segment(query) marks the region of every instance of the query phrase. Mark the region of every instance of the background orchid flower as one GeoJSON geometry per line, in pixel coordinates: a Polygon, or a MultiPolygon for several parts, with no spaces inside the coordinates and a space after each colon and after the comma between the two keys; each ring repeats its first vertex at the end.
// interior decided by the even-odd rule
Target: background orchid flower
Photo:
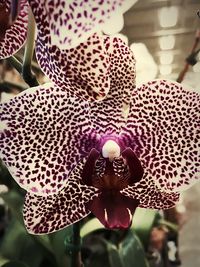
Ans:
{"type": "MultiPolygon", "coordinates": [[[[64,88],[68,87],[70,91],[71,95],[76,95],[84,99],[91,100],[101,99],[106,96],[110,88],[110,84],[109,73],[111,68],[109,55],[112,48],[106,38],[101,38],[99,34],[90,35],[98,29],[102,29],[104,24],[109,18],[118,14],[120,16],[136,1],[123,0],[113,1],[34,1],[29,1],[36,21],[37,27],[36,54],[38,62],[42,70],[51,81],[56,83],[60,87],[64,88]],[[61,49],[52,40],[56,40],[60,41],[63,37],[64,39],[61,49]],[[57,26],[62,32],[62,34],[58,34],[57,26]],[[73,44],[71,47],[69,39],[73,44]],[[67,28],[73,26],[71,30],[67,28]],[[65,34],[69,34],[68,38],[65,34]],[[60,39],[56,36],[59,35],[60,39]],[[70,48],[76,46],[76,48],[70,48]]],[[[0,58],[4,58],[9,56],[16,52],[21,47],[22,43],[16,45],[16,36],[13,43],[9,42],[12,47],[12,51],[8,49],[5,44],[5,40],[0,41],[0,46],[4,48],[0,53],[0,58]]],[[[27,13],[27,2],[22,1],[20,5],[25,4],[27,13]]],[[[26,26],[21,25],[25,31],[26,26]]],[[[127,65],[131,66],[128,61],[127,65]]],[[[11,33],[17,35],[16,32],[11,33]]],[[[19,20],[21,18],[19,13],[19,20]]]]}
{"type": "Polygon", "coordinates": [[[123,97],[122,90],[117,91],[114,85],[107,98],[98,102],[88,102],[76,97],[71,97],[66,91],[53,84],[48,84],[27,90],[6,103],[2,105],[1,118],[2,125],[1,138],[1,154],[3,160],[18,183],[28,191],[25,202],[24,211],[25,224],[29,232],[38,234],[47,233],[58,230],[79,220],[91,212],[108,228],[126,228],[130,226],[133,213],[136,207],[163,209],[173,207],[178,200],[180,191],[190,186],[197,181],[199,164],[199,110],[200,96],[196,93],[185,89],[179,84],[163,80],[154,80],[132,91],[131,105],[127,121],[123,117],[122,109],[123,97]]]}
{"type": "MultiPolygon", "coordinates": [[[[36,46],[36,54],[38,62],[46,76],[60,87],[64,88],[68,87],[71,94],[89,100],[99,100],[105,97],[110,89],[110,78],[112,66],[110,57],[110,53],[113,49],[110,39],[102,38],[100,34],[91,35],[98,27],[102,27],[109,13],[116,15],[116,10],[122,14],[126,9],[132,5],[135,1],[126,1],[120,0],[118,1],[100,1],[96,2],[92,1],[79,1],[81,8],[75,7],[75,2],[68,7],[69,3],[63,0],[64,7],[60,11],[61,16],[67,17],[69,22],[72,27],[73,37],[76,48],[71,47],[66,38],[66,49],[61,49],[53,43],[52,28],[55,29],[52,23],[61,29],[65,29],[67,21],[57,20],[51,14],[59,11],[61,4],[57,4],[57,8],[52,12],[52,1],[43,1],[39,4],[35,1],[29,1],[37,24],[38,32],[36,46]],[[81,26],[76,22],[81,20],[81,26]],[[101,18],[98,24],[99,13],[101,18]],[[79,43],[84,40],[84,43],[79,43]],[[51,15],[51,21],[49,18],[51,15]],[[86,40],[89,35],[90,37],[86,40]],[[56,25],[56,20],[58,25],[56,25]],[[82,35],[80,36],[80,31],[82,35]]],[[[131,59],[127,59],[127,63],[122,58],[124,66],[130,74],[134,73],[132,69],[131,59]]],[[[117,48],[124,47],[124,43],[119,41],[115,46],[117,48]]],[[[61,39],[67,32],[72,32],[67,30],[64,35],[57,33],[61,39]]],[[[59,40],[56,33],[56,39],[59,40]]],[[[126,54],[130,54],[128,50],[126,54]]]]}
{"type": "Polygon", "coordinates": [[[0,22],[1,26],[0,33],[0,59],[9,57],[10,56],[16,53],[24,44],[26,40],[27,33],[28,17],[28,4],[27,0],[14,1],[12,0],[0,0],[0,22]]]}
{"type": "MultiPolygon", "coordinates": [[[[88,99],[96,99],[103,98],[107,93],[109,89],[109,84],[108,75],[109,69],[108,56],[105,48],[100,40],[94,38],[87,41],[87,50],[82,46],[79,47],[79,54],[77,55],[75,50],[69,51],[69,48],[74,47],[85,41],[93,33],[103,28],[104,23],[112,16],[118,14],[120,16],[136,1],[130,1],[121,0],[117,1],[77,1],[71,1],[70,3],[67,1],[60,2],[56,1],[29,1],[36,20],[38,32],[37,36],[36,55],[43,71],[53,82],[61,82],[59,86],[71,83],[76,83],[77,88],[73,93],[88,99]],[[62,45],[62,51],[58,46],[54,44],[53,40],[59,40],[59,37],[66,39],[62,45]],[[62,34],[58,34],[57,26],[62,32],[62,34]],[[80,91],[83,85],[85,90],[80,91]],[[72,47],[69,42],[73,43],[72,47]],[[69,36],[65,37],[67,33],[69,36]]],[[[15,41],[12,45],[12,51],[8,51],[3,39],[0,45],[5,48],[0,54],[0,58],[4,58],[16,52],[22,45],[22,43],[15,45],[17,33],[15,30],[15,41]]],[[[27,13],[27,2],[22,0],[21,4],[26,6],[27,13]]],[[[26,23],[22,26],[24,33],[26,30],[26,23]]],[[[20,13],[19,20],[21,18],[20,13]]],[[[23,39],[25,40],[25,35],[23,39]]]]}
{"type": "Polygon", "coordinates": [[[37,22],[39,31],[49,30],[51,38],[51,45],[55,45],[61,49],[65,49],[74,48],[81,43],[86,41],[89,37],[95,33],[103,30],[106,23],[110,20],[114,20],[115,25],[118,21],[118,20],[123,21],[123,14],[138,0],[124,0],[110,1],[106,0],[92,1],[93,0],[86,1],[82,0],[76,1],[72,0],[68,1],[50,0],[41,0],[43,1],[35,0],[31,0],[30,3],[37,22]],[[43,17],[48,23],[43,25],[43,17]]]}

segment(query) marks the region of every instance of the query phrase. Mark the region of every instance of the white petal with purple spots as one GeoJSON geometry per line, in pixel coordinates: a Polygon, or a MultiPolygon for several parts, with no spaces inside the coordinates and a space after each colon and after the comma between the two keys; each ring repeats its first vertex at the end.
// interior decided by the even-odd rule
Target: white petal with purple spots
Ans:
{"type": "Polygon", "coordinates": [[[1,121],[0,145],[1,149],[1,156],[11,173],[21,187],[36,194],[42,195],[56,193],[64,186],[64,183],[67,179],[70,172],[77,164],[81,159],[88,155],[90,151],[98,142],[92,128],[88,113],[88,103],[74,97],[70,97],[66,92],[52,84],[44,85],[29,89],[15,97],[10,101],[1,105],[0,117],[1,121]]]}
{"type": "Polygon", "coordinates": [[[82,219],[87,216],[90,212],[85,206],[86,203],[98,195],[98,189],[91,186],[86,186],[81,183],[81,174],[83,167],[84,162],[82,162],[74,169],[69,178],[65,184],[64,188],[57,194],[46,196],[38,196],[31,193],[27,193],[25,199],[24,210],[23,210],[25,225],[29,233],[36,234],[41,234],[53,232],[59,230],[72,224],[82,219]]]}
{"type": "Polygon", "coordinates": [[[50,28],[51,41],[52,45],[55,45],[61,49],[65,49],[74,48],[82,42],[84,42],[93,34],[100,31],[104,28],[104,24],[115,14],[118,13],[119,19],[124,12],[128,10],[136,1],[134,0],[117,0],[113,1],[103,0],[96,1],[92,0],[80,0],[76,1],[72,0],[68,1],[62,0],[49,0],[43,1],[35,0],[31,0],[30,3],[31,5],[35,3],[37,5],[38,13],[41,17],[44,12],[46,12],[49,23],[48,27],[50,28]],[[38,8],[43,5],[42,9],[38,8]]]}
{"type": "Polygon", "coordinates": [[[123,130],[122,134],[126,146],[130,146],[136,155],[140,160],[145,171],[149,173],[146,186],[148,187],[148,182],[151,178],[159,189],[163,192],[179,192],[186,189],[199,180],[200,156],[200,95],[187,89],[178,83],[164,80],[155,80],[143,85],[134,92],[130,110],[126,126],[123,130]]]}

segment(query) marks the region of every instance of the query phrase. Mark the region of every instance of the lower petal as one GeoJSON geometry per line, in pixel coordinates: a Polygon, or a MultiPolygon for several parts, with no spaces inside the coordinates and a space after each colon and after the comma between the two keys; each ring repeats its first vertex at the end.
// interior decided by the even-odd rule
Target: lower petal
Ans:
{"type": "Polygon", "coordinates": [[[80,179],[80,175],[82,170],[83,164],[79,164],[73,172],[62,190],[57,194],[52,195],[44,197],[45,196],[38,196],[31,193],[27,193],[25,199],[24,209],[23,210],[25,226],[26,226],[28,232],[32,234],[46,234],[54,232],[62,229],[82,219],[87,216],[91,212],[86,209],[85,204],[92,199],[98,194],[96,189],[93,187],[89,187],[81,184],[80,179]]]}
{"type": "Polygon", "coordinates": [[[152,176],[146,171],[146,172],[141,180],[137,183],[122,190],[121,193],[126,196],[133,199],[139,199],[139,203],[138,207],[144,208],[157,209],[168,209],[173,207],[178,203],[180,194],[178,193],[173,192],[169,193],[164,191],[157,187],[152,176]]]}

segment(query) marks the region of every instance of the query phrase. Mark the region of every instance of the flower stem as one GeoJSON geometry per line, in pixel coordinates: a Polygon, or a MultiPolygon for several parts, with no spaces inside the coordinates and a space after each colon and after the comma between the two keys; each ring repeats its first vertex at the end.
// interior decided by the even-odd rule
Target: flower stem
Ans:
{"type": "Polygon", "coordinates": [[[27,35],[27,41],[24,55],[22,69],[22,76],[25,82],[30,86],[38,86],[39,84],[35,76],[32,72],[31,68],[31,64],[34,51],[35,32],[35,22],[34,17],[32,13],[31,9],[29,9],[28,32],[27,35]]]}
{"type": "Polygon", "coordinates": [[[83,267],[83,264],[81,260],[81,245],[80,228],[80,222],[78,222],[73,225],[73,233],[72,242],[75,249],[72,250],[71,261],[71,267],[83,267]]]}
{"type": "Polygon", "coordinates": [[[22,71],[22,63],[14,56],[10,56],[12,57],[7,58],[7,60],[11,66],[13,66],[21,75],[22,71]]]}
{"type": "MultiPolygon", "coordinates": [[[[187,60],[186,58],[186,62],[183,69],[180,73],[176,81],[180,83],[182,82],[185,76],[188,71],[190,65],[188,61],[187,60]]],[[[200,41],[200,31],[199,28],[196,32],[195,39],[193,46],[191,50],[191,52],[189,56],[190,56],[194,53],[196,48],[198,45],[200,41]]]]}

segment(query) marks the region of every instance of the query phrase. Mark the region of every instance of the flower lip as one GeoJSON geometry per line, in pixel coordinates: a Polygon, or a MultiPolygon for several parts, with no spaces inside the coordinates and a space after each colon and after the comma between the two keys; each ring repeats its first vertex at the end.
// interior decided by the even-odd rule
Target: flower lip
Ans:
{"type": "Polygon", "coordinates": [[[91,201],[89,201],[86,205],[89,210],[93,213],[106,228],[111,229],[126,229],[130,227],[132,222],[132,215],[139,204],[139,201],[135,199],[131,199],[123,195],[119,192],[116,191],[114,194],[110,194],[110,193],[105,191],[101,193],[98,197],[96,197],[91,201]]]}
{"type": "MultiPolygon", "coordinates": [[[[132,215],[139,204],[139,201],[135,199],[132,199],[122,194],[121,191],[129,185],[134,183],[141,179],[141,175],[143,175],[143,169],[137,171],[138,166],[140,167],[139,161],[136,157],[131,149],[125,149],[124,158],[127,162],[127,165],[122,158],[114,159],[111,162],[110,158],[103,158],[97,150],[93,148],[90,153],[83,169],[82,174],[82,182],[87,185],[92,186],[99,189],[99,195],[97,196],[86,204],[87,209],[91,211],[107,229],[126,229],[130,227],[132,220],[132,215]],[[99,173],[99,166],[98,161],[100,161],[104,166],[99,173]],[[130,161],[134,160],[131,164],[136,164],[136,168],[130,168],[130,161]],[[117,169],[119,159],[122,165],[117,169]],[[133,173],[136,172],[136,175],[133,173]]],[[[118,150],[118,154],[120,151],[120,147],[116,142],[112,140],[105,141],[105,147],[107,143],[111,142],[111,150],[113,143],[118,150]]]]}

